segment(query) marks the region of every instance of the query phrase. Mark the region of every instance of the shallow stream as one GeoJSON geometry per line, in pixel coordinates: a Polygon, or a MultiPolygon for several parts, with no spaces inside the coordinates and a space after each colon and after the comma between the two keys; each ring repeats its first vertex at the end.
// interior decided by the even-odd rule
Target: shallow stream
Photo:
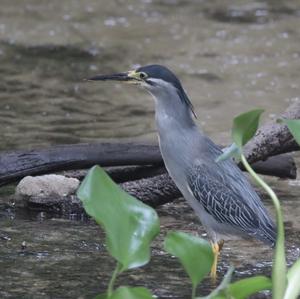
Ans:
{"type": "MultiPolygon", "coordinates": [[[[300,3],[296,0],[251,1],[151,0],[130,1],[120,0],[71,0],[67,1],[53,0],[2,0],[0,12],[0,150],[26,149],[65,143],[92,142],[110,139],[156,142],[153,101],[145,92],[132,87],[109,83],[95,84],[81,80],[94,74],[124,71],[141,64],[158,63],[169,66],[180,78],[195,107],[199,125],[217,143],[228,144],[232,119],[237,114],[256,107],[265,108],[264,121],[272,119],[294,101],[300,101],[300,3]]],[[[95,224],[77,215],[63,219],[55,215],[28,212],[7,199],[14,187],[0,189],[0,298],[91,298],[98,292],[104,290],[114,265],[104,249],[103,235],[95,224]],[[22,251],[23,240],[28,246],[22,251]]],[[[162,239],[166,231],[177,229],[203,235],[204,233],[195,216],[182,200],[158,208],[162,225],[162,233],[153,246],[153,259],[149,265],[137,271],[131,271],[121,276],[118,283],[147,286],[160,298],[190,298],[190,283],[177,261],[162,251],[162,239]]],[[[258,273],[270,275],[272,254],[270,249],[252,241],[229,241],[225,245],[220,266],[220,278],[232,263],[236,266],[235,277],[245,277],[258,273]]],[[[300,181],[268,178],[282,200],[287,232],[287,256],[290,263],[300,256],[300,181]]],[[[206,294],[213,286],[208,279],[199,287],[199,293],[206,294]]],[[[296,162],[300,168],[300,157],[295,155],[296,162]]],[[[270,201],[266,199],[266,206],[271,207],[270,201]]],[[[261,298],[270,296],[262,293],[261,298]]]]}

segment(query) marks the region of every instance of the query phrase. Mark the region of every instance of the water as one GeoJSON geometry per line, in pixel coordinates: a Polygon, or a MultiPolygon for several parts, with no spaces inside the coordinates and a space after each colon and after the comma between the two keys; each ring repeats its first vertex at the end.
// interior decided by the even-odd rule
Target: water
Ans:
{"type": "MultiPolygon", "coordinates": [[[[62,143],[93,142],[113,138],[137,141],[155,141],[154,108],[150,96],[134,87],[110,83],[89,83],[81,79],[97,74],[124,71],[141,64],[158,63],[167,65],[177,73],[194,104],[200,126],[218,143],[228,144],[232,117],[239,113],[258,106],[266,109],[264,120],[272,119],[292,102],[299,100],[299,68],[300,6],[298,1],[230,1],[230,5],[220,1],[149,0],[133,1],[92,1],[74,0],[70,1],[2,0],[0,15],[0,120],[1,150],[33,148],[62,143]]],[[[94,224],[76,219],[60,219],[54,215],[29,214],[21,208],[15,208],[7,198],[8,191],[2,189],[0,205],[0,264],[1,268],[0,287],[0,298],[89,298],[104,289],[113,266],[103,247],[103,235],[94,224]],[[21,245],[24,240],[28,247],[22,252],[21,245]]],[[[154,245],[153,260],[150,265],[138,271],[122,275],[119,282],[148,286],[161,298],[189,298],[190,284],[176,261],[162,252],[161,235],[154,245]]],[[[219,272],[224,273],[232,262],[237,266],[236,277],[246,277],[254,273],[270,274],[271,253],[268,248],[243,241],[233,241],[225,244],[219,272]]],[[[292,263],[299,255],[300,208],[299,201],[299,181],[269,179],[282,199],[287,231],[288,262],[292,263]]],[[[182,202],[161,207],[162,235],[169,229],[178,229],[200,234],[204,233],[193,214],[182,202]]],[[[199,292],[206,293],[212,286],[206,281],[199,292]]],[[[300,160],[296,155],[298,168],[300,160]]]]}

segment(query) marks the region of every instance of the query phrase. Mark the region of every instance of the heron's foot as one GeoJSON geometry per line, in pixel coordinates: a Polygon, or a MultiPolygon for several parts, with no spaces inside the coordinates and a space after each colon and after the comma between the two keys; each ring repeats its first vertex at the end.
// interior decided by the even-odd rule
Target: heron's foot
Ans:
{"type": "Polygon", "coordinates": [[[214,259],[210,274],[211,279],[213,283],[216,283],[217,277],[217,267],[219,256],[224,244],[224,240],[220,240],[220,241],[216,243],[212,243],[212,248],[214,255],[214,259]]]}

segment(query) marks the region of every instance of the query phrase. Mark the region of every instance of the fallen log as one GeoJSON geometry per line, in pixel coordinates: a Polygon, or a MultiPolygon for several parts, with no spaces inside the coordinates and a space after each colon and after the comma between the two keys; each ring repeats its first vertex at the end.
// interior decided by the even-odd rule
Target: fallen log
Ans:
{"type": "MultiPolygon", "coordinates": [[[[295,179],[297,174],[297,169],[293,158],[291,154],[281,154],[283,155],[274,156],[269,158],[265,161],[259,161],[252,164],[253,169],[258,173],[264,175],[275,176],[279,178],[284,178],[295,179]]],[[[116,183],[121,183],[129,181],[134,181],[139,179],[151,177],[162,174],[166,173],[167,171],[164,166],[157,166],[148,165],[144,166],[127,166],[109,167],[105,167],[105,170],[116,183]]],[[[60,172],[58,173],[68,177],[76,178],[82,181],[85,176],[89,170],[83,169],[85,170],[73,170],[60,172]]],[[[240,165],[243,170],[245,169],[240,165]]]]}
{"type": "MultiPolygon", "coordinates": [[[[123,183],[129,181],[133,181],[141,179],[155,176],[166,173],[166,170],[164,166],[157,166],[148,165],[144,166],[126,166],[108,167],[104,167],[105,170],[112,179],[117,183],[123,183]]],[[[86,168],[81,170],[73,170],[60,172],[57,174],[60,174],[70,178],[76,178],[82,181],[86,175],[88,171],[86,168]]],[[[288,163],[287,159],[283,159],[288,163]]]]}
{"type": "MultiPolygon", "coordinates": [[[[121,188],[133,196],[145,203],[153,207],[156,207],[172,201],[177,198],[181,197],[181,193],[167,173],[159,175],[146,179],[142,179],[120,184],[121,188]]],[[[41,210],[53,213],[66,214],[64,215],[75,214],[80,214],[85,212],[79,200],[75,195],[70,195],[72,196],[60,197],[54,196],[50,197],[32,196],[24,199],[28,208],[32,210],[41,210]]]]}
{"type": "MultiPolygon", "coordinates": [[[[274,156],[270,156],[267,160],[263,161],[252,162],[251,165],[254,170],[258,173],[264,175],[273,176],[284,179],[296,179],[297,175],[297,168],[294,160],[292,156],[293,155],[286,153],[288,154],[283,154],[274,156]]],[[[239,167],[243,170],[245,170],[243,166],[244,165],[239,164],[239,167]]]]}
{"type": "MultiPolygon", "coordinates": [[[[244,150],[247,160],[251,163],[258,161],[262,161],[267,159],[268,157],[285,153],[294,151],[298,151],[300,148],[289,131],[286,125],[280,124],[275,121],[271,121],[263,125],[257,132],[253,139],[245,146],[244,150]]],[[[288,119],[300,119],[300,100],[290,105],[284,113],[279,116],[279,118],[288,119]]]]}
{"type": "Polygon", "coordinates": [[[56,172],[57,171],[77,169],[88,168],[96,164],[103,166],[138,165],[163,165],[163,163],[158,146],[154,145],[150,145],[127,143],[98,143],[96,144],[86,144],[64,145],[55,146],[43,149],[23,151],[2,152],[0,155],[0,186],[16,181],[28,175],[36,175],[56,172]]]}
{"type": "MultiPolygon", "coordinates": [[[[121,166],[123,165],[136,167],[135,169],[126,170],[126,167],[121,171],[115,171],[115,177],[122,176],[119,181],[124,181],[133,180],[144,177],[151,176],[155,168],[159,169],[163,166],[163,162],[158,145],[152,145],[128,143],[98,143],[96,144],[84,144],[64,145],[56,146],[45,149],[22,151],[4,152],[0,154],[0,186],[14,182],[28,175],[38,175],[57,172],[64,170],[71,170],[91,167],[96,164],[103,166],[121,166]],[[149,169],[151,164],[152,170],[149,169]],[[146,167],[138,167],[135,166],[144,166],[146,167]]],[[[280,155],[269,160],[261,162],[256,170],[260,173],[268,175],[272,175],[284,178],[295,178],[296,172],[296,167],[291,156],[280,155]]]]}

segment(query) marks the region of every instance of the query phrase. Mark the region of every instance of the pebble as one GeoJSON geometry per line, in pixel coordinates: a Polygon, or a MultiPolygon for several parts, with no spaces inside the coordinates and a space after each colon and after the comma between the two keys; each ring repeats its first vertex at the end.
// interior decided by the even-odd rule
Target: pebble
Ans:
{"type": "Polygon", "coordinates": [[[80,182],[77,178],[69,178],[62,175],[50,174],[50,175],[35,176],[35,177],[31,176],[27,176],[22,179],[19,183],[16,188],[16,196],[23,198],[34,197],[63,197],[74,194],[79,186],[80,182]]]}

